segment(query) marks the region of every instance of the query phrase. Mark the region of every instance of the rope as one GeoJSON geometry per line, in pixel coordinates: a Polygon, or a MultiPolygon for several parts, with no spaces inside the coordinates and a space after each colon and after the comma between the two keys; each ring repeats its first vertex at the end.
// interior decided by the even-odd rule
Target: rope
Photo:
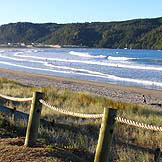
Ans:
{"type": "Polygon", "coordinates": [[[158,131],[162,132],[162,127],[155,126],[147,124],[142,123],[127,119],[120,117],[116,117],[115,119],[119,122],[130,125],[135,126],[140,128],[144,128],[150,130],[158,131]]]}
{"type": "MultiPolygon", "coordinates": [[[[41,99],[39,101],[45,106],[55,111],[62,113],[66,115],[75,116],[73,117],[89,118],[97,119],[98,118],[102,118],[103,116],[103,114],[84,114],[72,112],[62,109],[56,107],[41,99]]],[[[116,117],[115,120],[121,123],[122,123],[134,126],[141,128],[144,128],[150,130],[158,131],[162,132],[162,127],[155,126],[151,125],[138,122],[124,118],[120,117],[116,117]]]]}
{"type": "Polygon", "coordinates": [[[80,113],[72,112],[62,109],[56,107],[41,99],[39,101],[45,106],[55,111],[59,112],[63,114],[72,116],[76,117],[85,118],[94,118],[92,119],[102,118],[103,114],[84,114],[80,113]]]}
{"type": "Polygon", "coordinates": [[[32,100],[32,96],[31,98],[19,98],[7,96],[0,94],[0,97],[7,99],[12,101],[21,102],[31,101],[32,100]]]}

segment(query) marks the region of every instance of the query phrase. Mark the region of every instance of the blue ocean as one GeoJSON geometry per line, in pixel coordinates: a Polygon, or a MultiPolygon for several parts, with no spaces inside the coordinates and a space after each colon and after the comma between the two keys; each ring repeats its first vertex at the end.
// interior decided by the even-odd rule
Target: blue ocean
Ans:
{"type": "Polygon", "coordinates": [[[45,74],[56,76],[63,76],[69,78],[74,78],[83,80],[87,80],[99,82],[140,87],[152,89],[162,89],[162,50],[139,50],[117,49],[94,49],[72,48],[57,48],[59,49],[51,48],[30,48],[23,49],[15,48],[13,49],[0,49],[0,68],[2,68],[19,71],[36,73],[45,74]]]}

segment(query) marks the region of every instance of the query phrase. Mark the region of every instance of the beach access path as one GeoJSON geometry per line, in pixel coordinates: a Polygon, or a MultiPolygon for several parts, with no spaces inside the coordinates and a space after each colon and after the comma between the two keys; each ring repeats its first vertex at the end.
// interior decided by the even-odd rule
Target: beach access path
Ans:
{"type": "Polygon", "coordinates": [[[111,99],[123,101],[129,103],[139,104],[143,104],[143,95],[145,95],[147,102],[147,104],[156,108],[158,108],[162,109],[162,91],[158,90],[154,90],[136,87],[124,86],[106,83],[96,82],[81,80],[74,79],[61,77],[49,75],[40,74],[24,72],[17,71],[4,69],[0,68],[0,77],[2,78],[6,78],[17,81],[23,84],[41,87],[52,87],[64,89],[67,88],[75,92],[88,92],[99,95],[107,97],[111,99]]]}

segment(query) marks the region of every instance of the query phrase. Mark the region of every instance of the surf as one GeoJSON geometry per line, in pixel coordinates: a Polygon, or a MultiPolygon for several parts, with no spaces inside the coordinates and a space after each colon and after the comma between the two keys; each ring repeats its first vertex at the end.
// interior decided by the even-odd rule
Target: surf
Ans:
{"type": "Polygon", "coordinates": [[[122,57],[118,57],[108,56],[107,58],[108,60],[119,61],[125,61],[137,59],[138,58],[134,58],[122,57]]]}
{"type": "Polygon", "coordinates": [[[100,55],[95,56],[97,55],[92,55],[88,53],[79,52],[71,51],[70,50],[69,54],[81,57],[85,57],[96,58],[105,58],[108,56],[100,55]]]}
{"type": "Polygon", "coordinates": [[[112,63],[100,61],[94,61],[78,60],[65,59],[55,58],[49,58],[37,56],[27,55],[21,55],[17,53],[13,55],[19,57],[30,58],[44,60],[55,61],[66,62],[75,63],[88,64],[95,65],[104,66],[108,66],[120,68],[136,69],[141,70],[149,70],[158,71],[162,71],[162,67],[149,66],[137,65],[136,64],[132,65],[122,64],[116,63],[112,63]]]}
{"type": "MultiPolygon", "coordinates": [[[[87,73],[74,72],[77,71],[75,70],[79,71],[79,69],[75,69],[73,67],[73,69],[71,68],[72,71],[63,71],[51,69],[45,69],[34,67],[30,67],[28,66],[15,64],[2,61],[0,61],[1,64],[9,65],[12,66],[19,67],[27,69],[37,70],[42,71],[46,71],[60,73],[72,74],[79,75],[91,76],[96,77],[108,79],[118,81],[130,82],[134,83],[139,84],[150,86],[155,86],[162,87],[162,83],[160,82],[146,80],[142,80],[129,78],[125,78],[113,75],[106,74],[98,72],[88,71],[90,70],[84,70],[84,72],[89,72],[87,73]]],[[[56,68],[62,68],[60,67],[56,66],[58,67],[56,68]]],[[[65,67],[61,67],[64,69],[65,69],[65,67]]]]}

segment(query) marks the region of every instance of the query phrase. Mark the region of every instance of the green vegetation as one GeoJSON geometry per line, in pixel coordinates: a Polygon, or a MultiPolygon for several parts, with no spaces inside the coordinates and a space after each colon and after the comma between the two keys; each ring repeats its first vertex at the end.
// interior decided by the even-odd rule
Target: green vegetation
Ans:
{"type": "MultiPolygon", "coordinates": [[[[81,92],[75,93],[67,89],[62,90],[54,88],[47,87],[39,88],[28,86],[23,85],[14,81],[10,81],[6,79],[0,78],[0,93],[6,95],[20,97],[32,97],[32,91],[43,91],[45,94],[45,100],[57,107],[68,110],[76,112],[87,113],[102,113],[104,107],[110,107],[118,109],[118,116],[153,125],[160,126],[162,122],[162,111],[157,110],[146,107],[142,105],[135,105],[112,100],[101,96],[97,96],[89,93],[85,93],[81,92]]],[[[71,117],[62,115],[47,108],[43,106],[42,114],[42,118],[46,119],[53,122],[53,126],[45,127],[41,126],[39,130],[39,136],[38,143],[43,141],[44,145],[48,148],[52,150],[57,148],[70,151],[71,154],[78,157],[83,158],[83,161],[87,161],[89,162],[93,161],[94,155],[96,148],[98,137],[101,120],[99,119],[84,119],[71,117]]],[[[130,126],[125,124],[117,123],[116,125],[113,143],[111,153],[112,151],[111,161],[128,162],[138,162],[149,161],[153,160],[153,154],[140,150],[146,150],[151,149],[155,150],[159,146],[162,150],[162,133],[130,126]]],[[[31,102],[25,103],[20,103],[8,101],[0,98],[0,104],[6,105],[9,107],[16,107],[20,110],[25,112],[29,112],[31,102]]],[[[5,119],[12,123],[14,127],[14,136],[20,136],[24,137],[24,128],[22,122],[18,123],[14,123],[11,119],[5,119]],[[19,129],[19,132],[15,131],[19,129]]],[[[1,116],[0,123],[0,127],[7,129],[4,125],[5,121],[4,123],[1,116]]]]}
{"type": "Polygon", "coordinates": [[[42,43],[49,44],[70,45],[74,45],[91,47],[96,48],[122,48],[145,49],[162,49],[162,18],[156,18],[152,19],[140,19],[127,21],[117,22],[103,22],[81,23],[64,24],[48,23],[44,24],[22,23],[21,22],[17,23],[13,23],[5,25],[0,26],[0,43],[42,43]]]}

